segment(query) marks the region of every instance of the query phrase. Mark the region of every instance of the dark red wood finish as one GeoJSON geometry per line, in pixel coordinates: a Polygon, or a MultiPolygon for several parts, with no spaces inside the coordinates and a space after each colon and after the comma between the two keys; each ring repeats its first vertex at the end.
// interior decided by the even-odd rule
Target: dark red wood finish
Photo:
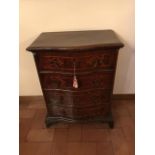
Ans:
{"type": "Polygon", "coordinates": [[[71,54],[69,53],[65,56],[59,53],[59,55],[52,52],[38,52],[39,58],[39,66],[38,66],[40,71],[46,71],[65,72],[72,72],[73,74],[74,67],[75,65],[77,73],[78,71],[80,72],[96,70],[102,69],[113,70],[115,67],[117,54],[116,49],[110,49],[108,50],[96,50],[92,52],[93,51],[86,51],[81,53],[77,53],[71,54]],[[108,51],[110,52],[107,52],[108,51]]]}
{"type": "Polygon", "coordinates": [[[69,74],[51,73],[46,73],[40,74],[41,79],[43,88],[45,90],[56,89],[73,90],[80,91],[84,89],[93,89],[97,88],[112,89],[112,85],[114,74],[114,72],[92,72],[94,73],[84,74],[76,74],[76,75],[78,82],[78,88],[74,88],[73,85],[73,74],[69,74]]]}
{"type": "Polygon", "coordinates": [[[111,106],[110,101],[113,89],[116,66],[118,51],[120,47],[123,47],[123,45],[118,39],[113,31],[109,30],[105,30],[99,31],[88,31],[66,32],[55,32],[43,33],[26,49],[33,52],[38,73],[42,89],[46,103],[47,110],[46,125],[48,126],[55,122],[60,121],[68,121],[72,122],[77,121],[86,121],[97,120],[109,122],[109,126],[113,127],[113,121],[111,115],[111,106]],[[73,88],[73,76],[76,75],[78,83],[78,88],[73,88]]]}
{"type": "Polygon", "coordinates": [[[94,90],[80,91],[65,91],[65,92],[61,90],[56,90],[58,91],[53,90],[49,91],[46,91],[46,95],[45,95],[48,100],[48,104],[49,104],[66,107],[79,108],[95,107],[95,106],[103,104],[103,103],[108,104],[109,101],[111,96],[110,95],[110,90],[98,89],[94,90]]]}

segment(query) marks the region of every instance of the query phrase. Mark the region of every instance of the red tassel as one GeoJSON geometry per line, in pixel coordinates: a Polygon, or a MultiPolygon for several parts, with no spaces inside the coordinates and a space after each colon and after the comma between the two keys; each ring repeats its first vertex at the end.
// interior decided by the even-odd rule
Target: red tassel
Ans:
{"type": "Polygon", "coordinates": [[[74,76],[73,81],[73,86],[74,88],[78,88],[78,84],[76,76],[74,76]]]}

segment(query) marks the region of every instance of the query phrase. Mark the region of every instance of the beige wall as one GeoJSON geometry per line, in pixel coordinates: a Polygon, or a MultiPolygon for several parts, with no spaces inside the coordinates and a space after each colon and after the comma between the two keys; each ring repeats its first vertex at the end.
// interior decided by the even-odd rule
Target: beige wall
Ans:
{"type": "Polygon", "coordinates": [[[32,54],[28,52],[24,49],[37,37],[39,33],[49,31],[79,30],[102,29],[113,29],[117,33],[121,40],[125,43],[125,47],[120,50],[118,61],[114,91],[114,93],[134,93],[134,68],[135,64],[134,55],[134,0],[20,0],[20,58],[20,95],[38,95],[42,94],[35,67],[33,59],[32,54]]]}

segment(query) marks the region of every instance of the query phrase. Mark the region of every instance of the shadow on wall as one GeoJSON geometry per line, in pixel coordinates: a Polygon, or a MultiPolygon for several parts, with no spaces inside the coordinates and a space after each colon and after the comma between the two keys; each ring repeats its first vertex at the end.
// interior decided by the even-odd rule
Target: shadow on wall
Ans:
{"type": "Polygon", "coordinates": [[[117,34],[117,35],[124,44],[125,46],[121,49],[120,50],[118,58],[118,60],[116,72],[115,84],[114,88],[114,92],[121,93],[127,93],[134,92],[134,73],[135,69],[134,68],[135,64],[134,63],[135,53],[135,49],[130,45],[129,45],[127,41],[122,38],[117,34]]]}

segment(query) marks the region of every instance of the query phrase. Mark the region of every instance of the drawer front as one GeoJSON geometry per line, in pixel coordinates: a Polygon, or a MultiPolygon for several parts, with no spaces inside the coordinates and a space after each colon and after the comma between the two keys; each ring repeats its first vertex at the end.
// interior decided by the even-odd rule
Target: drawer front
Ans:
{"type": "Polygon", "coordinates": [[[97,72],[99,73],[83,74],[77,74],[76,76],[77,78],[78,88],[74,88],[73,85],[73,75],[64,74],[54,73],[50,73],[40,74],[42,85],[43,89],[47,90],[50,89],[56,89],[73,90],[77,90],[88,89],[97,88],[112,89],[113,82],[114,72],[97,72]]]}
{"type": "Polygon", "coordinates": [[[69,108],[58,106],[50,106],[49,109],[49,113],[51,116],[64,117],[74,119],[83,118],[94,117],[98,116],[102,116],[106,115],[109,111],[109,105],[107,104],[101,104],[103,105],[86,108],[76,109],[77,108],[72,109],[74,108],[69,108]]]}
{"type": "Polygon", "coordinates": [[[76,71],[87,71],[99,69],[114,69],[115,67],[117,55],[117,52],[115,51],[111,51],[109,52],[102,52],[86,53],[88,54],[83,53],[80,55],[66,56],[60,56],[62,55],[57,56],[53,54],[46,52],[48,53],[40,53],[38,57],[38,66],[40,71],[49,71],[68,72],[73,72],[75,66],[76,71]]]}
{"type": "Polygon", "coordinates": [[[73,92],[59,91],[44,91],[45,93],[44,92],[47,101],[48,107],[57,106],[63,107],[78,108],[76,109],[83,108],[87,108],[100,106],[104,104],[109,104],[110,99],[111,95],[111,90],[107,90],[99,89],[98,90],[86,91],[73,92]]]}

